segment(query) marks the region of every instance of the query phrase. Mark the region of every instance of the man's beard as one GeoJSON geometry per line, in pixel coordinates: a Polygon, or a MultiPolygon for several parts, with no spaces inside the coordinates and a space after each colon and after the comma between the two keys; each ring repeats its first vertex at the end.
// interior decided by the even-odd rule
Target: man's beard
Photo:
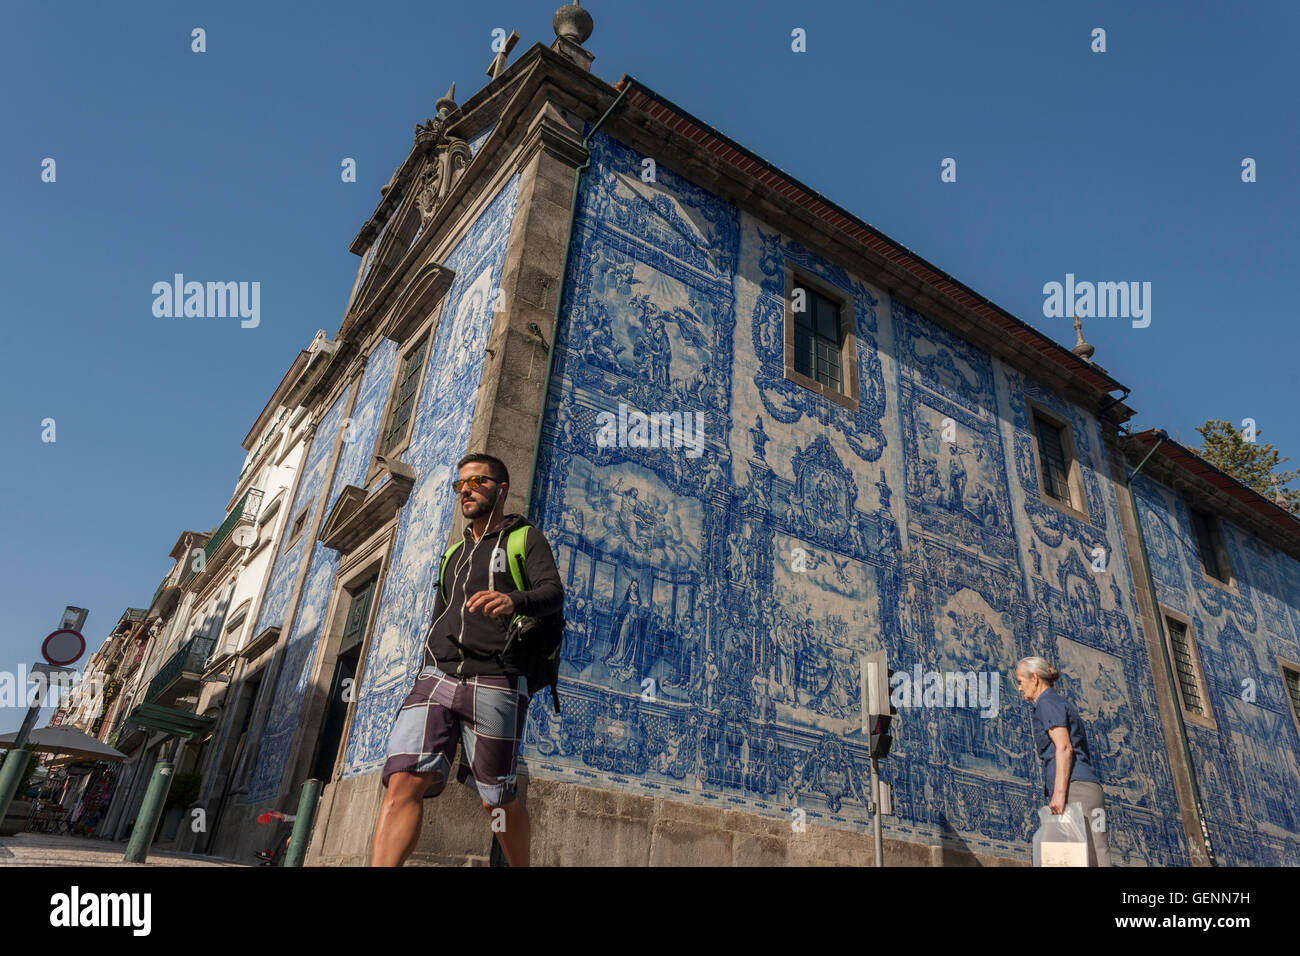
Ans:
{"type": "Polygon", "coordinates": [[[463,512],[465,517],[472,519],[491,514],[495,506],[499,495],[499,491],[491,500],[482,503],[476,504],[471,500],[470,504],[473,505],[473,509],[467,513],[463,512]]]}

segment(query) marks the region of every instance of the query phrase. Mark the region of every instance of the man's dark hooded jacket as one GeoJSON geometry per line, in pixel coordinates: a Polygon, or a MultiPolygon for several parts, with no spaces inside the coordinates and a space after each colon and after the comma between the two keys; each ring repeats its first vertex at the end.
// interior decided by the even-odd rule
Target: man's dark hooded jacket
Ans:
{"type": "Polygon", "coordinates": [[[448,561],[444,574],[447,602],[443,601],[441,588],[437,589],[433,624],[426,638],[424,665],[434,665],[455,676],[502,674],[515,677],[521,673],[516,652],[517,640],[503,659],[498,657],[505,643],[512,614],[495,618],[465,609],[466,600],[478,591],[496,590],[509,596],[515,604],[514,613],[540,617],[563,609],[563,586],[551,548],[543,533],[519,514],[506,515],[501,525],[475,541],[470,523],[465,527],[464,542],[448,561]],[[529,528],[525,548],[525,563],[530,590],[518,591],[504,555],[509,533],[521,525],[529,528]],[[493,551],[499,547],[503,556],[492,570],[493,551]]]}

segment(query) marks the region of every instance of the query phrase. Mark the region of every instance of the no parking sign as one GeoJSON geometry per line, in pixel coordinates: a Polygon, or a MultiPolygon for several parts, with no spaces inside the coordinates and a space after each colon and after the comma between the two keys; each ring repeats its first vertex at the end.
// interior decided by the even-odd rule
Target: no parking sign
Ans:
{"type": "Polygon", "coordinates": [[[80,632],[72,629],[63,628],[53,632],[46,637],[42,645],[42,655],[47,662],[56,666],[69,666],[80,658],[84,652],[86,643],[80,632]]]}

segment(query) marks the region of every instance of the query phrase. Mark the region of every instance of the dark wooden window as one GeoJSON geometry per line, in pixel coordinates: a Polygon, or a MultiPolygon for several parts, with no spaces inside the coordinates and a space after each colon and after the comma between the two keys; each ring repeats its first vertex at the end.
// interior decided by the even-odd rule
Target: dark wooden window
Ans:
{"type": "Polygon", "coordinates": [[[376,580],[372,578],[353,594],[340,646],[339,653],[344,653],[360,643],[363,638],[376,580]]]}
{"type": "Polygon", "coordinates": [[[326,707],[326,712],[320,735],[313,776],[327,782],[332,779],[350,704],[357,696],[356,678],[361,648],[377,579],[372,578],[352,594],[326,707]]]}
{"type": "Polygon", "coordinates": [[[1285,667],[1283,673],[1287,694],[1294,714],[1297,720],[1300,721],[1300,673],[1285,667]]]}
{"type": "Polygon", "coordinates": [[[1213,516],[1208,513],[1189,507],[1190,520],[1200,560],[1206,574],[1227,584],[1227,578],[1222,564],[1219,559],[1219,551],[1218,542],[1220,538],[1216,522],[1213,516]]]}
{"type": "Polygon", "coordinates": [[[427,334],[419,347],[411,351],[405,358],[400,372],[389,418],[384,435],[380,453],[386,455],[405,439],[414,409],[414,405],[420,377],[428,347],[429,338],[427,334]]]}
{"type": "Polygon", "coordinates": [[[1067,504],[1072,504],[1068,477],[1070,468],[1062,428],[1040,416],[1035,414],[1035,427],[1038,437],[1038,445],[1043,488],[1050,496],[1067,504]]]}
{"type": "Polygon", "coordinates": [[[1179,683],[1185,709],[1189,712],[1204,716],[1205,712],[1200,690],[1200,684],[1186,626],[1181,622],[1166,616],[1166,627],[1169,635],[1175,670],[1179,683]]]}
{"type": "Polygon", "coordinates": [[[839,305],[831,299],[809,288],[799,287],[805,294],[803,311],[795,310],[794,350],[795,370],[839,392],[844,393],[842,362],[843,339],[839,305]]]}

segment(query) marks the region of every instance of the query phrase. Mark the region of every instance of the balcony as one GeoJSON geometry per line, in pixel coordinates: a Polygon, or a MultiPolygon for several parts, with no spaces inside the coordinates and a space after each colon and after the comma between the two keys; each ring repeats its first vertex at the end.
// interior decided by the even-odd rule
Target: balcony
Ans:
{"type": "Polygon", "coordinates": [[[145,696],[145,702],[170,706],[191,692],[197,692],[205,665],[213,645],[213,640],[207,637],[195,636],[182,645],[160,669],[151,681],[145,696]]]}
{"type": "Polygon", "coordinates": [[[263,501],[263,490],[250,488],[240,499],[223,522],[211,536],[203,551],[202,560],[191,559],[191,569],[185,581],[185,588],[196,590],[210,575],[237,548],[231,537],[233,531],[241,526],[254,524],[263,501]]]}

